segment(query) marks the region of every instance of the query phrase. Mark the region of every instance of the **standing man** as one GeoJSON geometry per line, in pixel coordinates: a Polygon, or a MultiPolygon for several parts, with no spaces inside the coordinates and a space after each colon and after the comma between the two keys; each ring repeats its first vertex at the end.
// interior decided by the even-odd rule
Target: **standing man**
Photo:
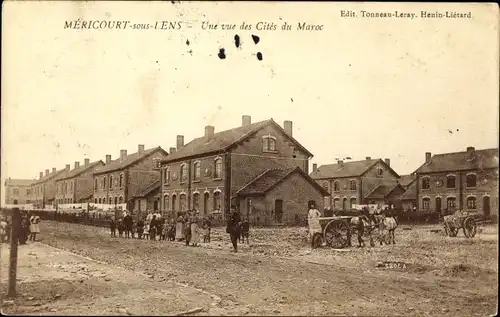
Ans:
{"type": "Polygon", "coordinates": [[[230,217],[226,231],[226,232],[230,234],[230,236],[231,242],[233,246],[233,251],[231,252],[237,252],[237,242],[240,235],[241,216],[234,206],[231,209],[230,217]]]}
{"type": "Polygon", "coordinates": [[[317,232],[321,232],[321,228],[320,226],[319,219],[317,218],[321,217],[321,213],[315,208],[315,204],[313,203],[312,203],[309,210],[308,215],[309,236],[311,238],[312,238],[314,233],[317,232]]]}

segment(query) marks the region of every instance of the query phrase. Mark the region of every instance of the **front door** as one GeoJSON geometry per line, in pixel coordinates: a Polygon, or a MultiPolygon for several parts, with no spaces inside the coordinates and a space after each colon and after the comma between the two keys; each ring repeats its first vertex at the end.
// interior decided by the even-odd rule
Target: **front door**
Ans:
{"type": "Polygon", "coordinates": [[[154,208],[153,206],[154,211],[158,211],[158,202],[156,199],[154,202],[154,208]]]}
{"type": "Polygon", "coordinates": [[[204,215],[207,215],[208,213],[209,196],[209,193],[204,193],[204,203],[203,207],[204,215]]]}
{"type": "Polygon", "coordinates": [[[485,218],[489,218],[490,216],[490,197],[488,196],[484,196],[483,199],[483,213],[485,218]]]}
{"type": "Polygon", "coordinates": [[[279,200],[279,199],[275,201],[275,219],[277,223],[281,223],[282,222],[283,210],[283,200],[279,200]]]}
{"type": "Polygon", "coordinates": [[[436,197],[435,202],[436,207],[436,211],[437,213],[441,213],[441,209],[442,205],[441,203],[441,199],[440,197],[436,197]]]}

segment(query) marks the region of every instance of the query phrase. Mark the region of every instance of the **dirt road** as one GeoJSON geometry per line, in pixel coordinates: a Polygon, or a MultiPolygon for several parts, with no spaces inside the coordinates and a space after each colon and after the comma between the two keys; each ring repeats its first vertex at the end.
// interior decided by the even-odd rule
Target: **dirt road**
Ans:
{"type": "MultiPolygon", "coordinates": [[[[230,253],[227,240],[218,239],[216,231],[214,243],[198,248],[186,247],[179,243],[112,238],[104,230],[70,224],[61,225],[48,222],[42,225],[42,242],[58,248],[63,248],[110,264],[109,268],[117,265],[127,269],[152,275],[154,281],[174,280],[219,296],[221,300],[220,305],[205,304],[205,311],[197,314],[212,315],[216,314],[229,315],[379,315],[486,316],[496,313],[497,291],[497,279],[496,258],[497,240],[479,238],[471,240],[428,235],[428,229],[415,229],[410,233],[401,232],[397,245],[362,249],[353,248],[343,252],[328,249],[309,251],[292,237],[279,241],[259,236],[258,232],[253,233],[250,245],[243,247],[241,253],[230,253]],[[399,260],[408,264],[407,270],[377,268],[376,263],[381,260],[399,260]],[[262,248],[263,241],[268,245],[262,248]]],[[[296,235],[296,229],[290,229],[289,235],[296,235]]],[[[285,234],[286,230],[272,236],[285,234]]]]}

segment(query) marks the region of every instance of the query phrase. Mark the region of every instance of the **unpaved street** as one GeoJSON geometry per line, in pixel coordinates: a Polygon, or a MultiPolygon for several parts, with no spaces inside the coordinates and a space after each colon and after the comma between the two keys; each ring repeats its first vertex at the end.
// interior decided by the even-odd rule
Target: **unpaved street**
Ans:
{"type": "MultiPolygon", "coordinates": [[[[242,315],[381,315],[484,316],[496,313],[497,289],[497,248],[496,227],[487,227],[473,240],[445,237],[439,233],[429,233],[429,227],[398,231],[396,245],[359,249],[354,247],[344,251],[325,249],[310,251],[303,240],[301,228],[275,229],[257,229],[252,231],[250,245],[243,246],[240,253],[230,253],[228,240],[224,233],[216,229],[212,243],[197,248],[186,247],[182,244],[163,241],[143,241],[131,239],[110,238],[105,229],[77,225],[46,222],[42,224],[41,242],[110,264],[102,271],[113,270],[117,266],[149,276],[138,278],[137,291],[150,287],[144,283],[155,283],[170,288],[172,281],[188,284],[190,288],[203,290],[208,297],[194,300],[196,304],[176,307],[176,311],[195,306],[205,308],[197,315],[242,315]],[[377,268],[377,261],[404,261],[409,266],[405,269],[377,268]],[[218,297],[222,300],[218,303],[209,302],[218,297]]],[[[137,305],[133,296],[124,301],[130,308],[137,305]]],[[[178,305],[165,295],[163,302],[171,306],[178,305]]],[[[162,309],[149,308],[151,314],[165,314],[162,309]]],[[[162,303],[151,301],[150,306],[156,306],[162,303]]],[[[123,276],[134,275],[131,271],[123,276]]]]}

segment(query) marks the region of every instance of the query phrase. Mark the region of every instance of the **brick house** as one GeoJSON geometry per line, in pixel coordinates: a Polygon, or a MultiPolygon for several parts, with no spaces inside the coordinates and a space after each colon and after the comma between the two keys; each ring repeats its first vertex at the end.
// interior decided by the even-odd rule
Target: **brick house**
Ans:
{"type": "Polygon", "coordinates": [[[399,199],[399,205],[401,210],[406,211],[410,211],[416,208],[416,177],[415,173],[407,175],[402,175],[400,179],[399,183],[405,190],[405,192],[399,196],[398,201],[399,199]]]}
{"type": "Polygon", "coordinates": [[[344,162],[340,160],[335,164],[323,165],[318,168],[317,164],[313,164],[313,172],[309,175],[331,195],[325,198],[324,206],[329,209],[347,211],[352,209],[354,204],[399,204],[397,197],[404,192],[404,188],[397,181],[401,178],[390,166],[390,159],[373,159],[367,156],[365,160],[358,161],[344,162]]]}
{"type": "Polygon", "coordinates": [[[40,178],[31,185],[32,189],[32,196],[31,201],[36,208],[44,208],[55,205],[56,187],[56,179],[64,175],[69,171],[69,166],[71,165],[66,165],[66,169],[57,170],[54,167],[50,173],[48,169],[45,171],[45,175],[40,171],[40,178]]]}
{"type": "Polygon", "coordinates": [[[452,212],[457,209],[466,211],[483,213],[486,217],[498,216],[498,148],[477,150],[473,147],[467,147],[466,151],[461,152],[438,154],[433,156],[427,151],[426,156],[426,161],[416,172],[415,194],[417,203],[417,210],[429,212],[452,212]]]}
{"type": "Polygon", "coordinates": [[[115,160],[111,160],[111,155],[106,155],[106,164],[97,168],[93,174],[93,191],[94,203],[99,204],[114,204],[114,205],[127,203],[127,209],[131,211],[136,211],[140,210],[140,205],[134,205],[133,197],[139,193],[147,184],[159,180],[160,175],[157,169],[160,161],[166,158],[168,154],[161,147],[157,147],[145,150],[144,145],[138,145],[138,151],[132,154],[127,154],[127,150],[123,149],[120,152],[120,157],[115,160]]]}
{"type": "Polygon", "coordinates": [[[133,205],[134,205],[137,212],[137,216],[140,217],[143,212],[149,210],[156,212],[160,210],[160,200],[161,194],[160,189],[161,185],[161,181],[159,179],[147,184],[143,187],[132,197],[133,201],[133,205]]]}
{"type": "Polygon", "coordinates": [[[63,177],[59,177],[56,181],[56,205],[79,203],[87,202],[93,194],[93,174],[97,168],[104,166],[104,162],[102,160],[96,161],[91,163],[87,157],[84,161],[84,165],[80,166],[80,162],[75,162],[74,169],[65,174],[63,177]]]}
{"type": "Polygon", "coordinates": [[[239,207],[241,212],[248,215],[254,221],[266,219],[268,224],[289,222],[292,214],[305,219],[308,209],[307,202],[314,201],[322,207],[324,191],[307,181],[308,162],[313,155],[292,137],[292,121],[284,121],[284,129],[271,119],[251,124],[251,116],[242,116],[242,126],[216,133],[214,126],[206,126],[204,136],[195,139],[185,145],[183,135],[177,136],[177,147],[170,150],[170,155],[161,163],[162,172],[161,193],[162,198],[161,209],[174,217],[177,212],[189,209],[198,209],[202,215],[217,213],[224,219],[231,206],[239,207]],[[266,180],[277,184],[264,194],[266,202],[258,210],[252,207],[252,200],[247,193],[237,193],[243,188],[265,175],[266,180]],[[292,198],[288,196],[296,179],[302,179],[303,190],[292,198]],[[286,169],[285,175],[270,172],[274,169],[286,169]],[[290,170],[297,167],[304,173],[290,170]],[[274,206],[268,203],[274,200],[274,206]]]}
{"type": "Polygon", "coordinates": [[[5,182],[5,204],[17,204],[21,205],[26,204],[30,204],[31,202],[32,190],[31,185],[37,180],[23,179],[14,179],[8,178],[5,182]]]}

